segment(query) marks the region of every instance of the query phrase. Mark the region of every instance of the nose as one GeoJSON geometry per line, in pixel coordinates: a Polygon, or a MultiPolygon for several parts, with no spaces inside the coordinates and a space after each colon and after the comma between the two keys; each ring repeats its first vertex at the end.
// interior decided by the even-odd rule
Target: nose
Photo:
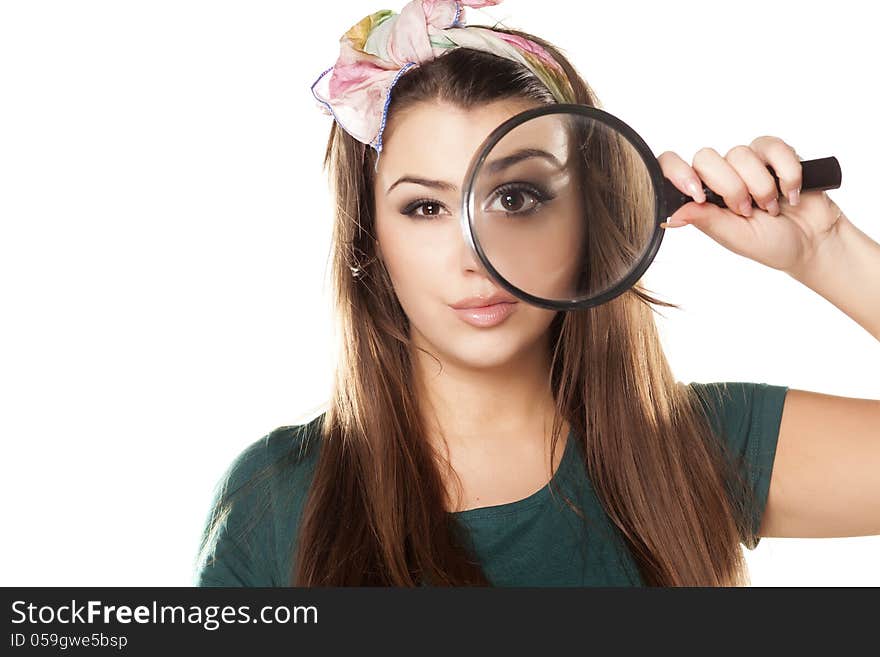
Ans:
{"type": "Polygon", "coordinates": [[[458,234],[459,256],[462,270],[468,272],[475,272],[483,275],[489,277],[488,272],[477,255],[471,247],[469,239],[463,228],[459,226],[458,234]]]}

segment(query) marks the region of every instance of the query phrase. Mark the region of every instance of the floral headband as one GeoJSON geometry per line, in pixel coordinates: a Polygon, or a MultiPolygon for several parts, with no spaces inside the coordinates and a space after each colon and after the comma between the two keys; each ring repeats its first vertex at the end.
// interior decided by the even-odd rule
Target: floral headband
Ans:
{"type": "Polygon", "coordinates": [[[340,39],[340,54],[335,64],[321,74],[310,88],[314,96],[342,128],[356,139],[373,147],[378,155],[382,149],[382,138],[393,86],[408,69],[436,58],[456,48],[464,47],[492,53],[523,64],[544,83],[559,103],[573,102],[574,94],[565,72],[545,49],[533,41],[483,27],[465,25],[463,10],[465,6],[477,8],[497,4],[502,0],[412,0],[397,14],[389,10],[382,10],[369,15],[350,28],[340,39]]]}

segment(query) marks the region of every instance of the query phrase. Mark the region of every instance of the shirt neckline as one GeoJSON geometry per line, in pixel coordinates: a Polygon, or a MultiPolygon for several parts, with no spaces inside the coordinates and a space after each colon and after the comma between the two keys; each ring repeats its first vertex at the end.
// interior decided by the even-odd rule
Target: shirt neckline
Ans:
{"type": "Polygon", "coordinates": [[[457,519],[466,521],[487,518],[494,518],[514,514],[543,504],[551,493],[551,484],[557,489],[559,488],[560,476],[569,466],[569,462],[573,459],[574,443],[574,426],[572,423],[566,442],[561,460],[550,481],[538,490],[522,499],[500,504],[473,508],[455,512],[449,514],[457,519]]]}

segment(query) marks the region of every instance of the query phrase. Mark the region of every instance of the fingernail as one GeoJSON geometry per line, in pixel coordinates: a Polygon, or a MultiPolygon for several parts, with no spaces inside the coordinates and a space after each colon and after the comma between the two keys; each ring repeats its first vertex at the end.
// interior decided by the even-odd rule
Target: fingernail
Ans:
{"type": "Polygon", "coordinates": [[[674,221],[661,223],[660,226],[664,228],[670,228],[681,227],[689,224],[689,222],[685,220],[684,221],[680,220],[676,220],[674,221]]]}
{"type": "Polygon", "coordinates": [[[740,206],[740,214],[741,214],[747,217],[752,217],[752,207],[750,201],[744,201],[740,206]]]}
{"type": "Polygon", "coordinates": [[[773,216],[779,215],[779,205],[777,199],[774,198],[767,204],[766,211],[773,216]]]}
{"type": "Polygon", "coordinates": [[[800,189],[798,188],[792,190],[788,193],[789,203],[791,206],[795,206],[798,204],[799,200],[800,189]]]}
{"type": "Polygon", "coordinates": [[[706,201],[706,196],[702,189],[701,185],[692,180],[687,182],[687,188],[690,194],[695,201],[699,203],[702,203],[706,201]]]}

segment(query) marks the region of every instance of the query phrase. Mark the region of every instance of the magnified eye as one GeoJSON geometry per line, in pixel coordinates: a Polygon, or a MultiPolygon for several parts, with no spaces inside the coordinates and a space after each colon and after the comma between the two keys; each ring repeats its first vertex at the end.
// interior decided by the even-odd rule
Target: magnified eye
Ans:
{"type": "Polygon", "coordinates": [[[547,193],[535,186],[527,183],[516,182],[506,184],[495,190],[491,196],[491,201],[484,210],[491,212],[503,212],[509,214],[528,214],[534,211],[544,203],[552,199],[547,193]]]}

